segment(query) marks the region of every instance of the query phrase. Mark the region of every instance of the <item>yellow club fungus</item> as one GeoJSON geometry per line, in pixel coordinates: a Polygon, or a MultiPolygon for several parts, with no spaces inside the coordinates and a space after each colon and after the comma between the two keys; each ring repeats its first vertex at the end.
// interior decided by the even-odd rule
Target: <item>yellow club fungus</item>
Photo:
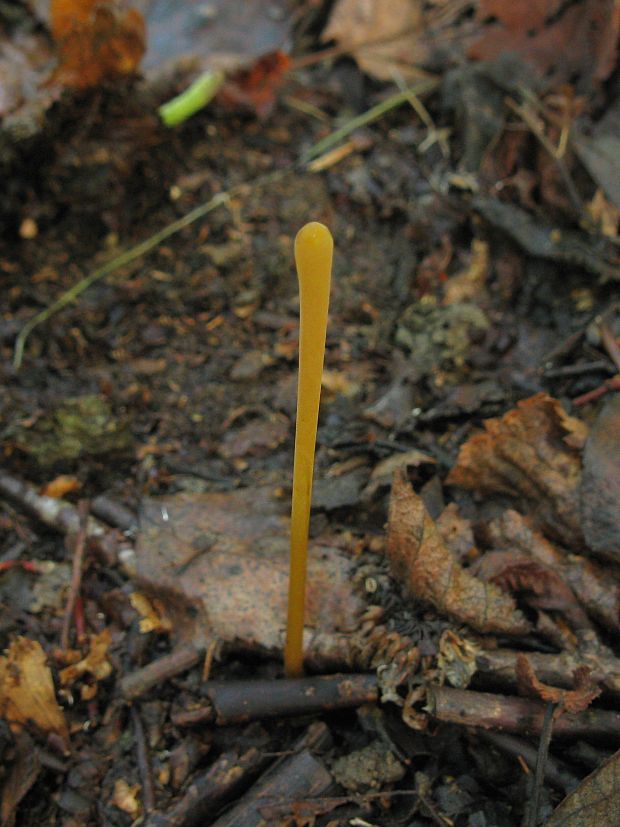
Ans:
{"type": "Polygon", "coordinates": [[[305,225],[298,233],[295,242],[295,255],[300,291],[299,369],[291,522],[290,572],[287,629],[284,659],[286,675],[290,677],[299,676],[303,670],[303,640],[307,554],[316,438],[327,325],[333,248],[333,239],[328,229],[320,223],[312,222],[305,225]]]}

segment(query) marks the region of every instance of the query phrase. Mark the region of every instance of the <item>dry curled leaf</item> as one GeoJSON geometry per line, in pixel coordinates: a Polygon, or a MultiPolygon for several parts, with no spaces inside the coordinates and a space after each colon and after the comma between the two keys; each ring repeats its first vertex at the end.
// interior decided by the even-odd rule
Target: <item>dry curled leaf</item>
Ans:
{"type": "Polygon", "coordinates": [[[67,745],[69,734],[63,711],[56,701],[52,677],[44,651],[38,642],[24,637],[18,637],[11,642],[6,655],[0,658],[0,717],[19,728],[32,724],[44,733],[55,733],[67,745]]]}
{"type": "Polygon", "coordinates": [[[99,634],[89,635],[89,651],[86,657],[62,670],[59,675],[61,683],[64,686],[72,685],[78,678],[88,674],[97,682],[106,678],[112,673],[112,666],[108,659],[107,653],[111,643],[111,634],[108,628],[99,634]]]}
{"type": "Polygon", "coordinates": [[[576,714],[586,709],[594,699],[600,695],[601,690],[593,681],[591,677],[591,670],[586,666],[579,667],[573,673],[574,689],[563,689],[546,684],[539,680],[531,664],[526,655],[520,653],[517,657],[516,672],[519,689],[522,694],[552,703],[558,707],[555,717],[563,712],[576,714]]]}
{"type": "Polygon", "coordinates": [[[476,570],[477,574],[487,580],[496,584],[504,591],[513,595],[519,594],[524,602],[534,609],[552,611],[563,616],[573,630],[588,629],[592,627],[586,614],[578,602],[568,583],[563,579],[560,573],[551,567],[520,553],[512,551],[496,551],[485,554],[476,570]]]}
{"type": "Polygon", "coordinates": [[[135,591],[130,594],[130,601],[133,608],[141,615],[141,619],[139,623],[140,632],[144,634],[148,633],[152,631],[159,633],[166,633],[172,631],[172,623],[166,614],[164,603],[156,598],[149,599],[145,594],[135,591]]]}
{"type": "Polygon", "coordinates": [[[59,64],[54,77],[67,85],[82,89],[94,86],[103,81],[129,75],[136,71],[145,50],[145,29],[142,15],[135,9],[126,7],[118,0],[51,0],[51,30],[58,52],[59,64]]]}
{"type": "Polygon", "coordinates": [[[129,815],[134,819],[140,814],[141,806],[139,796],[141,788],[139,784],[130,785],[125,779],[120,778],[115,781],[113,797],[111,803],[116,807],[129,815]]]}
{"type": "Polygon", "coordinates": [[[391,567],[395,576],[414,596],[433,605],[438,611],[443,612],[481,632],[492,633],[523,634],[530,630],[530,625],[517,608],[512,598],[504,594],[493,584],[483,582],[464,569],[445,545],[421,498],[416,495],[402,470],[396,470],[390,502],[387,549],[391,567]]]}
{"type": "Polygon", "coordinates": [[[520,552],[537,561],[544,566],[553,568],[568,585],[581,605],[592,618],[614,632],[620,632],[620,588],[618,583],[601,564],[575,554],[568,554],[562,549],[555,546],[539,532],[533,529],[528,520],[516,511],[508,509],[499,517],[486,524],[483,530],[485,542],[494,548],[520,552]]]}
{"type": "Polygon", "coordinates": [[[501,494],[522,503],[540,527],[569,547],[582,547],[583,541],[579,517],[579,487],[581,476],[581,449],[587,434],[587,428],[581,421],[569,416],[558,401],[543,393],[517,403],[517,407],[500,418],[485,420],[484,432],[473,436],[461,447],[456,465],[447,477],[447,483],[465,488],[483,495],[501,494]]]}

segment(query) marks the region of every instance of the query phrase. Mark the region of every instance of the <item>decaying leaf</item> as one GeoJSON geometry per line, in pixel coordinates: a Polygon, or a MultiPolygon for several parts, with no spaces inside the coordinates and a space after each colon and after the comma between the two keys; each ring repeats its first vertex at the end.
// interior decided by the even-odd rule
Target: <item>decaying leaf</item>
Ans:
{"type": "Polygon", "coordinates": [[[59,675],[60,681],[63,686],[73,685],[80,677],[88,674],[97,682],[106,678],[112,673],[112,666],[108,659],[107,653],[111,642],[111,633],[107,628],[99,634],[89,635],[89,652],[84,658],[62,670],[59,675]]]}
{"type": "Polygon", "coordinates": [[[172,624],[170,620],[166,615],[164,606],[161,600],[154,598],[150,599],[140,592],[135,591],[131,593],[130,598],[131,606],[142,616],[139,625],[140,631],[144,634],[153,631],[159,633],[166,633],[172,631],[172,624]]]}
{"type": "Polygon", "coordinates": [[[0,795],[0,824],[4,827],[14,827],[16,820],[16,811],[21,801],[36,781],[41,769],[39,754],[32,739],[26,731],[20,731],[15,738],[15,754],[8,767],[5,762],[6,774],[3,779],[2,789],[0,795]]]}
{"type": "Polygon", "coordinates": [[[127,76],[136,71],[145,50],[145,28],[142,16],[136,9],[124,7],[120,0],[51,0],[51,31],[58,50],[59,66],[56,72],[56,78],[66,84],[78,88],[92,87],[104,80],[127,76]]]}
{"type": "Polygon", "coordinates": [[[271,111],[276,101],[277,92],[290,66],[290,59],[284,52],[276,51],[261,57],[249,68],[239,70],[228,78],[218,94],[218,101],[235,109],[242,107],[253,111],[260,117],[266,117],[271,111]]]}
{"type": "MultiPolygon", "coordinates": [[[[136,581],[141,591],[162,601],[173,625],[173,636],[178,640],[190,640],[199,644],[215,639],[233,649],[281,653],[285,625],[288,584],[288,502],[277,499],[270,485],[222,493],[196,494],[184,493],[160,499],[147,499],[142,504],[139,535],[136,548],[137,561],[136,581]]],[[[340,658],[350,645],[347,634],[357,629],[365,604],[353,587],[353,560],[342,550],[315,542],[310,544],[306,612],[307,651],[311,651],[315,640],[321,637],[323,652],[332,640],[335,653],[341,642],[340,658]]]]}
{"type": "Polygon", "coordinates": [[[567,4],[559,0],[545,0],[535,3],[525,0],[517,0],[507,3],[502,0],[480,0],[477,9],[477,20],[483,24],[482,35],[469,50],[470,57],[483,60],[493,59],[507,52],[516,53],[540,71],[551,84],[573,81],[576,76],[587,91],[608,77],[616,64],[618,34],[620,30],[620,10],[614,0],[587,0],[567,4]]]}
{"type": "Polygon", "coordinates": [[[538,698],[546,702],[551,702],[558,707],[556,713],[568,712],[574,714],[581,712],[587,708],[594,699],[600,695],[601,690],[593,681],[591,677],[591,671],[586,665],[577,669],[573,674],[574,688],[569,690],[548,685],[539,680],[531,664],[526,655],[520,653],[517,657],[516,673],[519,688],[522,694],[538,698]]]}
{"type": "Polygon", "coordinates": [[[582,526],[586,541],[590,549],[599,555],[620,563],[620,394],[615,394],[603,407],[592,429],[584,449],[583,468],[580,490],[582,526]]]}
{"type": "Polygon", "coordinates": [[[377,0],[371,3],[362,3],[357,0],[339,0],[332,10],[328,24],[322,36],[323,40],[336,40],[355,47],[353,53],[361,68],[368,73],[382,80],[392,80],[395,69],[406,77],[415,76],[414,66],[424,62],[428,55],[428,49],[420,35],[423,29],[422,4],[417,0],[377,0]]]}
{"type": "Polygon", "coordinates": [[[495,549],[502,549],[519,552],[556,571],[558,575],[571,589],[574,595],[590,617],[614,632],[620,632],[620,586],[599,563],[575,554],[567,554],[563,549],[555,546],[540,533],[532,528],[529,520],[514,510],[508,509],[499,517],[486,524],[482,533],[487,544],[495,549]]]}
{"type": "Polygon", "coordinates": [[[518,403],[517,407],[500,418],[484,421],[485,432],[473,436],[461,447],[457,463],[448,476],[447,483],[460,486],[486,496],[500,494],[521,502],[543,530],[562,541],[567,547],[584,547],[579,517],[579,487],[581,475],[581,461],[580,450],[588,430],[581,421],[567,415],[558,401],[542,393],[518,403]]]}
{"type": "Polygon", "coordinates": [[[595,827],[599,825],[612,825],[620,823],[620,787],[617,782],[620,769],[620,749],[610,757],[596,770],[584,779],[577,789],[568,795],[545,823],[544,827],[595,827]]]}
{"type": "Polygon", "coordinates": [[[396,470],[390,502],[387,551],[394,576],[416,597],[433,605],[438,611],[443,612],[481,632],[490,633],[523,634],[530,630],[530,625],[517,608],[512,598],[492,584],[482,582],[464,569],[445,545],[421,498],[416,495],[402,470],[396,470]]]}
{"type": "Polygon", "coordinates": [[[24,637],[17,637],[10,644],[6,656],[0,657],[0,716],[10,724],[19,728],[32,724],[44,733],[58,735],[64,743],[68,743],[69,734],[63,711],[56,701],[52,677],[44,651],[38,642],[24,637]]]}
{"type": "Polygon", "coordinates": [[[578,603],[574,594],[559,572],[553,568],[532,558],[527,555],[512,551],[494,551],[485,554],[476,568],[476,573],[485,579],[496,584],[504,591],[515,596],[518,594],[524,603],[537,610],[551,611],[562,616],[572,630],[589,629],[591,624],[584,610],[578,603]]]}
{"type": "Polygon", "coordinates": [[[116,807],[129,815],[134,819],[140,814],[141,806],[139,798],[140,788],[139,784],[130,785],[125,779],[120,778],[115,781],[113,798],[111,803],[116,807]]]}

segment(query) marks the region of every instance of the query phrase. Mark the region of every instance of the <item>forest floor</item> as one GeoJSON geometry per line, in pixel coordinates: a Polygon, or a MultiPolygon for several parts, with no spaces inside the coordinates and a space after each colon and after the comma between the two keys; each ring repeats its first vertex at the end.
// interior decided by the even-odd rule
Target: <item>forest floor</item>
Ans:
{"type": "MultiPolygon", "coordinates": [[[[609,761],[617,742],[620,527],[617,518],[620,349],[618,209],[579,159],[579,135],[594,144],[597,124],[619,107],[618,73],[597,89],[597,104],[570,119],[571,138],[563,156],[549,154],[563,137],[562,114],[575,102],[565,88],[536,92],[539,109],[502,62],[475,62],[438,74],[413,103],[424,101],[425,120],[406,101],[319,153],[316,144],[392,93],[345,58],[293,70],[283,78],[271,111],[262,118],[219,101],[171,131],[158,121],[154,88],[127,81],[64,97],[47,112],[45,128],[14,151],[0,200],[1,351],[0,643],[3,647],[0,740],[3,825],[175,824],[457,825],[588,824],[586,820],[553,821],[552,810],[575,789],[588,801],[583,779],[609,761]],[[283,584],[295,420],[299,298],[293,258],[294,235],[312,219],[329,226],[335,251],[311,529],[319,585],[311,585],[313,638],[304,697],[334,673],[336,694],[312,708],[282,678],[283,584]],[[151,250],[116,268],[31,331],[18,370],[14,362],[15,338],[25,323],[106,262],[172,226],[151,250]],[[228,684],[236,690],[236,714],[218,711],[218,692],[228,684]],[[202,214],[177,230],[173,224],[203,204],[202,214]],[[555,726],[548,758],[540,740],[555,726]]],[[[617,790],[611,788],[601,823],[620,810],[617,790]]]]}

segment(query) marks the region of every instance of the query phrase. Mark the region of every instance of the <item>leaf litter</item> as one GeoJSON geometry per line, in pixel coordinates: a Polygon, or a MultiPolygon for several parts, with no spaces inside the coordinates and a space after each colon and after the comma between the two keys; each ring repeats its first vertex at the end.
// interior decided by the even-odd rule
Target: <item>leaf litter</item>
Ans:
{"type": "MultiPolygon", "coordinates": [[[[58,756],[71,741],[73,764],[54,806],[80,824],[96,813],[116,824],[139,816],[190,824],[193,792],[214,783],[220,765],[243,777],[256,745],[267,754],[290,747],[295,723],[239,727],[229,735],[186,727],[212,720],[201,680],[214,672],[256,696],[256,673],[276,687],[285,618],[288,468],[292,417],[289,364],[297,347],[287,242],[314,203],[319,217],[342,224],[343,260],[336,285],[319,445],[309,596],[308,667],[371,671],[377,705],[350,724],[331,724],[339,737],[325,764],[311,756],[317,779],[340,778],[346,796],[315,809],[313,817],[494,823],[516,824],[530,789],[515,755],[527,755],[527,728],[511,719],[521,745],[502,746],[490,768],[483,741],[463,736],[463,725],[502,727],[517,708],[528,721],[542,719],[542,701],[575,709],[553,727],[597,739],[599,764],[620,686],[613,644],[618,631],[616,398],[592,407],[587,403],[612,392],[613,355],[594,334],[596,314],[610,309],[602,282],[618,278],[617,223],[606,199],[614,200],[603,118],[592,127],[590,93],[600,110],[616,60],[617,13],[608,3],[526,4],[401,3],[392,18],[377,4],[376,17],[356,31],[348,22],[369,17],[367,4],[341,1],[331,8],[331,55],[350,54],[377,80],[441,73],[440,96],[400,95],[413,109],[366,123],[366,133],[311,177],[300,168],[273,189],[247,186],[247,174],[295,161],[347,106],[364,109],[382,93],[362,87],[351,65],[326,68],[285,55],[292,19],[255,4],[251,26],[240,3],[140,8],[147,26],[141,44],[137,15],[114,3],[81,4],[95,13],[78,40],[89,47],[83,64],[70,30],[57,37],[63,83],[86,86],[124,78],[136,121],[116,109],[86,111],[92,93],[66,94],[61,111],[99,132],[84,159],[78,135],[68,155],[59,139],[46,175],[65,200],[60,214],[44,202],[45,186],[29,190],[19,209],[17,253],[2,251],[0,263],[11,285],[2,341],[76,274],[65,266],[82,232],[47,240],[58,216],[79,228],[97,181],[112,181],[118,206],[97,203],[96,245],[108,231],[110,245],[128,217],[147,214],[155,178],[167,193],[164,211],[185,211],[234,182],[244,182],[186,236],[158,242],[156,268],[119,274],[49,321],[49,336],[33,338],[26,379],[6,374],[19,403],[3,406],[4,457],[11,472],[37,482],[31,488],[2,472],[7,586],[3,716],[14,724],[7,755],[24,779],[3,775],[2,817],[31,816],[32,787],[43,773],[62,773],[58,756]],[[145,101],[132,76],[140,67],[176,90],[215,61],[224,61],[230,78],[207,121],[169,138],[140,109],[145,101]],[[103,511],[127,533],[91,522],[79,595],[67,584],[80,514],[74,503],[103,489],[140,511],[140,528],[116,506],[103,511]],[[45,715],[36,719],[5,690],[21,677],[36,685],[45,715]],[[562,64],[553,57],[585,20],[606,34],[595,43],[583,38],[562,64]],[[54,650],[66,602],[73,606],[74,649],[54,650]],[[66,547],[17,514],[17,507],[67,535],[66,547]],[[185,768],[186,787],[170,787],[172,745],[185,768]],[[493,60],[492,50],[503,38],[525,62],[493,60]],[[127,183],[158,167],[132,191],[144,193],[134,214],[127,183]],[[378,772],[374,754],[394,756],[395,774],[378,772]],[[126,701],[131,697],[134,754],[128,751],[126,701]],[[493,724],[479,717],[478,701],[500,711],[493,724]],[[481,62],[464,61],[448,82],[448,66],[479,50],[481,62]],[[567,400],[584,398],[582,420],[570,414],[567,400]],[[218,27],[238,16],[229,42],[218,27]],[[439,710],[457,702],[459,715],[441,718],[439,710]],[[485,761],[484,791],[472,767],[485,761]],[[238,736],[247,753],[225,751],[238,736]],[[155,36],[173,28],[191,39],[155,36]],[[43,562],[27,567],[33,545],[43,562]]],[[[35,82],[27,71],[8,97],[11,117],[27,99],[50,106],[61,88],[36,84],[53,70],[49,40],[40,28],[43,64],[35,82]]],[[[548,813],[559,798],[551,787],[543,803],[548,813]]],[[[575,776],[580,761],[557,754],[575,776]]],[[[340,687],[352,696],[353,674],[340,687]]],[[[586,778],[583,797],[597,787],[586,778]]]]}

